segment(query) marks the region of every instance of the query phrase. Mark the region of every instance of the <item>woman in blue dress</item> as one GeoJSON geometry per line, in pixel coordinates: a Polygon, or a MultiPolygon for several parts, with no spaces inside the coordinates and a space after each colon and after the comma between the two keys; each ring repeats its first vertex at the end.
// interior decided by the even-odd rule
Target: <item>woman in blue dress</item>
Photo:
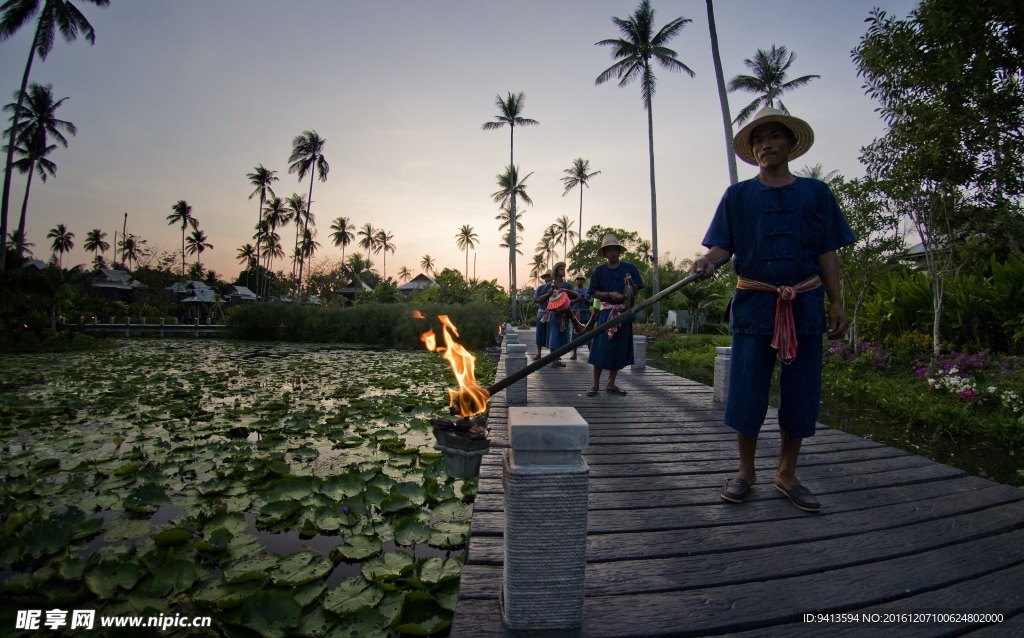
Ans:
{"type": "MultiPolygon", "coordinates": [[[[620,261],[620,257],[625,251],[614,234],[606,234],[597,254],[607,261],[594,269],[588,291],[591,296],[601,302],[600,313],[595,324],[601,325],[625,311],[626,287],[630,289],[632,298],[644,285],[638,269],[632,263],[620,261]]],[[[614,385],[618,370],[633,363],[632,319],[628,319],[597,336],[591,343],[588,361],[593,367],[593,384],[586,396],[596,396],[599,391],[600,381],[603,369],[610,371],[605,391],[623,396],[627,392],[614,385]]]]}
{"type": "MultiPolygon", "coordinates": [[[[591,315],[590,307],[592,300],[587,293],[586,280],[584,276],[581,275],[576,277],[574,290],[579,296],[571,305],[571,311],[577,321],[584,326],[589,322],[591,315]]],[[[577,353],[575,349],[569,360],[577,360],[577,353]]],[[[579,336],[574,329],[572,338],[579,336]]]]}
{"type": "MultiPolygon", "coordinates": [[[[548,302],[545,314],[539,321],[546,324],[546,347],[552,352],[568,343],[571,335],[571,322],[567,313],[556,310],[558,305],[564,305],[568,311],[568,304],[558,303],[558,296],[565,295],[572,299],[578,296],[571,285],[564,280],[566,267],[565,262],[558,262],[552,270],[553,280],[545,293],[540,296],[538,300],[548,302]]],[[[565,363],[558,358],[551,364],[556,367],[566,367],[565,363]]]]}

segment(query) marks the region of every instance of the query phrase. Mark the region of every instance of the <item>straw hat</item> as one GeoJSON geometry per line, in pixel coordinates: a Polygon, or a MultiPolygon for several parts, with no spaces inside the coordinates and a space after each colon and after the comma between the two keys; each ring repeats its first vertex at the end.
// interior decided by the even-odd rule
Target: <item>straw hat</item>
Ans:
{"type": "Polygon", "coordinates": [[[770,107],[765,107],[756,113],[743,128],[736,133],[733,144],[737,156],[747,163],[757,166],[758,164],[752,150],[751,135],[755,128],[766,123],[777,122],[787,127],[796,136],[796,143],[789,156],[790,161],[806,153],[814,143],[814,133],[808,123],[801,119],[788,115],[781,110],[770,107]]]}
{"type": "Polygon", "coordinates": [[[609,233],[604,236],[601,247],[598,249],[597,254],[604,259],[604,254],[605,248],[614,246],[625,249],[619,242],[615,235],[609,233]]]}
{"type": "Polygon", "coordinates": [[[540,275],[540,278],[544,278],[553,279],[553,275],[551,270],[546,271],[540,275]]]}

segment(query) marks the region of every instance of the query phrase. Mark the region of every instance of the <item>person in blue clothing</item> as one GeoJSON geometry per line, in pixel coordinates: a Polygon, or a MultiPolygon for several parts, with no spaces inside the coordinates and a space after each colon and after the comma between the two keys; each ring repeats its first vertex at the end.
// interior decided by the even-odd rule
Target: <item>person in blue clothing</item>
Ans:
{"type": "Polygon", "coordinates": [[[535,331],[535,343],[537,347],[537,354],[533,357],[534,361],[540,358],[542,348],[546,346],[547,342],[547,324],[541,321],[547,310],[547,294],[551,284],[552,278],[552,274],[550,270],[539,275],[543,283],[537,288],[534,296],[534,300],[538,305],[536,330],[535,331]]]}
{"type": "MultiPolygon", "coordinates": [[[[591,297],[600,300],[600,313],[596,321],[597,325],[607,322],[627,309],[625,305],[628,287],[630,299],[645,285],[635,264],[619,260],[625,251],[614,234],[606,234],[597,253],[607,262],[598,266],[592,274],[588,291],[591,297]]],[[[615,385],[617,371],[634,362],[632,331],[632,319],[628,319],[595,337],[591,343],[588,363],[593,365],[593,384],[586,396],[596,396],[599,390],[602,371],[609,370],[608,382],[605,391],[623,396],[628,393],[615,385]]]]}
{"type": "MultiPolygon", "coordinates": [[[[579,297],[571,303],[571,311],[577,321],[581,324],[585,326],[590,319],[591,315],[590,308],[593,300],[591,299],[585,285],[587,279],[582,275],[575,277],[575,285],[574,290],[579,297]]],[[[577,360],[577,351],[575,348],[569,360],[577,360]]],[[[574,338],[578,335],[574,332],[572,336],[574,338]]]]}
{"type": "MultiPolygon", "coordinates": [[[[552,269],[553,279],[548,286],[547,291],[538,297],[538,301],[547,304],[547,310],[538,322],[546,324],[547,341],[546,346],[551,352],[569,343],[572,325],[567,313],[561,310],[568,310],[572,300],[578,296],[571,285],[564,280],[566,266],[564,262],[558,262],[552,269]],[[566,299],[561,299],[561,295],[565,295],[566,299]]],[[[567,367],[559,358],[553,361],[551,365],[557,367],[567,367]]]]}
{"type": "Polygon", "coordinates": [[[759,431],[767,411],[770,385],[776,358],[781,361],[779,422],[781,441],[779,465],[774,478],[775,488],[802,510],[816,512],[821,506],[811,491],[798,480],[796,470],[802,440],[815,434],[820,397],[823,332],[833,339],[840,338],[849,327],[840,289],[837,249],[857,241],[828,186],[820,180],[793,176],[788,162],[806,152],[813,143],[813,131],[806,122],[768,106],[757,113],[733,138],[737,156],[760,168],[757,177],[728,187],[702,243],[709,251],[690,267],[691,272],[703,271],[705,279],[714,273],[712,262],[731,254],[738,281],[728,314],[732,337],[731,374],[724,423],[737,431],[740,462],[737,474],[726,482],[719,496],[732,503],[742,502],[756,482],[754,462],[759,431]],[[830,303],[826,317],[823,300],[827,294],[830,303]]]}

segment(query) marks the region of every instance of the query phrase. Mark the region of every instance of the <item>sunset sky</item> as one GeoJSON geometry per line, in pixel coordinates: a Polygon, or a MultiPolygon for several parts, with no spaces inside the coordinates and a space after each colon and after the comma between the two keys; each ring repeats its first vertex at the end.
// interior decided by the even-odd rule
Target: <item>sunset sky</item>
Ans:
{"type": "MultiPolygon", "coordinates": [[[[579,192],[562,197],[564,171],[579,156],[601,171],[583,197],[583,229],[597,223],[651,234],[646,115],[637,85],[595,84],[596,77],[613,63],[610,47],[594,46],[600,40],[620,37],[610,17],[628,18],[638,4],[630,0],[369,2],[325,0],[113,0],[107,9],[76,2],[96,30],[96,45],[58,40],[46,62],[35,60],[30,81],[52,85],[55,98],[70,98],[56,113],[78,126],[78,135],[49,157],[59,166],[56,178],[32,184],[27,234],[37,258],[49,258],[48,230],[63,222],[76,234],[74,251],[64,264],[91,261],[81,245],[92,227],[107,231],[109,243],[128,212],[128,230],[163,250],[180,251],[181,231],[164,221],[176,201],[186,199],[215,248],[203,254],[203,263],[231,281],[239,271],[236,250],[251,239],[258,212],[246,176],[258,163],[278,172],[277,194],[308,193],[309,184],[287,171],[292,138],[310,128],[326,139],[329,179],[314,185],[312,209],[323,247],[317,256],[341,257],[328,239],[330,222],[340,215],[393,232],[397,252],[386,259],[388,276],[404,266],[418,272],[422,255],[430,254],[439,266],[463,269],[465,257],[454,241],[459,226],[470,223],[478,234],[476,273],[507,286],[507,249],[501,249],[492,194],[509,157],[509,130],[483,131],[480,125],[496,117],[495,95],[525,91],[525,115],[541,125],[515,129],[515,156],[535,205],[527,208],[518,279],[525,284],[530,257],[545,227],[561,215],[579,216],[579,192]]],[[[714,6],[725,78],[748,72],[742,60],[777,44],[797,53],[789,78],[816,73],[823,77],[782,98],[789,110],[815,127],[816,145],[791,168],[819,164],[850,177],[861,177],[860,149],[884,130],[850,58],[873,5],[902,18],[918,4],[910,0],[784,1],[721,0],[714,6]]],[[[715,80],[705,2],[653,0],[658,27],[679,16],[693,20],[670,45],[697,77],[660,70],[653,107],[660,249],[674,259],[694,256],[728,180],[720,107],[715,80]]],[[[0,88],[7,98],[18,89],[35,21],[0,46],[0,88]]],[[[20,213],[25,177],[15,174],[9,225],[13,229],[20,213]]],[[[729,103],[734,115],[755,96],[732,92],[729,103]]],[[[740,179],[752,177],[757,169],[740,162],[740,179]]],[[[282,230],[283,243],[290,248],[295,228],[282,230]]]]}

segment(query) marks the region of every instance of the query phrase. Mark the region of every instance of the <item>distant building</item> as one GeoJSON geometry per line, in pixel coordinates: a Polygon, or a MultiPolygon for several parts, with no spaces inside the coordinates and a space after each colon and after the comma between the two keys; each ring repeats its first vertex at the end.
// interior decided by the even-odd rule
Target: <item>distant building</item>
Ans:
{"type": "Polygon", "coordinates": [[[907,262],[917,269],[927,269],[927,256],[929,252],[934,253],[944,252],[948,249],[944,241],[938,241],[937,247],[933,246],[926,250],[924,242],[918,243],[908,249],[901,257],[901,261],[907,262]]]}
{"type": "Polygon", "coordinates": [[[258,300],[257,299],[257,295],[248,288],[244,286],[234,285],[231,291],[224,297],[225,301],[228,305],[238,305],[258,300]]]}
{"type": "Polygon", "coordinates": [[[47,264],[41,260],[32,258],[26,261],[23,267],[30,267],[34,268],[39,271],[47,269],[47,264]]]}
{"type": "Polygon", "coordinates": [[[134,303],[136,294],[136,290],[142,287],[141,283],[133,278],[130,273],[126,271],[101,268],[97,270],[97,273],[89,285],[89,294],[114,302],[120,301],[126,303],[134,303]]]}
{"type": "Polygon", "coordinates": [[[411,295],[414,291],[422,290],[428,287],[436,285],[436,281],[426,275],[421,273],[411,280],[397,288],[398,291],[407,295],[411,295]]]}
{"type": "Polygon", "coordinates": [[[348,285],[337,290],[335,292],[350,302],[354,301],[356,296],[359,291],[372,291],[372,289],[359,278],[355,277],[350,281],[348,285]]]}

